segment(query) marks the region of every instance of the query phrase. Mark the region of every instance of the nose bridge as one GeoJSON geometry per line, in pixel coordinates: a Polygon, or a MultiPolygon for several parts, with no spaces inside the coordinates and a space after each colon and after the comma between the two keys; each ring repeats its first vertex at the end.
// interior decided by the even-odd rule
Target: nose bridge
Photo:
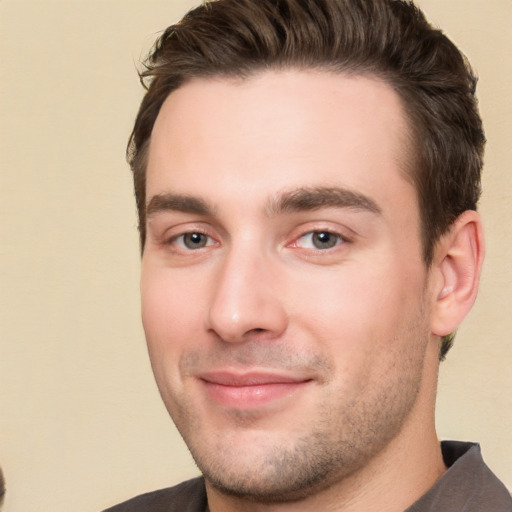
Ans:
{"type": "Polygon", "coordinates": [[[213,292],[209,312],[209,326],[222,340],[230,342],[242,342],[254,332],[260,333],[264,332],[270,337],[278,336],[286,327],[286,314],[273,280],[275,273],[273,258],[249,240],[245,240],[238,244],[233,244],[226,254],[214,279],[213,292]]]}

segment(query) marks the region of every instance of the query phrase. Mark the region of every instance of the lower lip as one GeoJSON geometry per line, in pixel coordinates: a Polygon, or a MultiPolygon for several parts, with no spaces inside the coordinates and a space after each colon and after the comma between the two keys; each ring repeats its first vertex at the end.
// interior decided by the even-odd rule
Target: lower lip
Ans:
{"type": "Polygon", "coordinates": [[[305,387],[310,381],[262,384],[246,386],[236,386],[224,385],[203,381],[208,395],[213,400],[223,406],[228,408],[245,409],[250,409],[266,405],[283,398],[289,397],[305,387]]]}

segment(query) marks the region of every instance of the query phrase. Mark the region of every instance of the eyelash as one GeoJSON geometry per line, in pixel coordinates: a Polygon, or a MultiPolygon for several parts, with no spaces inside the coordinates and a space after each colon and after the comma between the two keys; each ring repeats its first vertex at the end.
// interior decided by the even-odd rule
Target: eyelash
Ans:
{"type": "Polygon", "coordinates": [[[200,230],[193,230],[187,232],[176,235],[171,237],[164,242],[164,245],[177,246],[180,250],[188,252],[192,252],[215,244],[214,239],[206,233],[200,230]],[[198,235],[202,237],[207,239],[205,245],[200,247],[196,248],[187,247],[186,242],[186,237],[193,237],[194,235],[198,235]]]}
{"type": "MultiPolygon", "coordinates": [[[[338,232],[327,229],[315,229],[304,232],[294,239],[293,243],[286,245],[289,247],[301,249],[318,253],[329,252],[346,243],[350,243],[350,239],[338,232]],[[326,244],[324,247],[315,247],[315,241],[326,244]],[[322,241],[320,237],[327,235],[327,239],[322,241]],[[304,247],[307,243],[311,247],[304,247]],[[309,238],[309,242],[303,242],[309,238]]],[[[217,244],[215,239],[202,230],[191,230],[171,237],[164,241],[164,245],[170,246],[174,246],[175,250],[192,253],[217,244]],[[197,247],[190,247],[187,243],[187,237],[193,237],[195,236],[201,237],[204,244],[197,247]]]]}
{"type": "Polygon", "coordinates": [[[312,230],[305,233],[298,237],[291,247],[300,247],[306,249],[314,250],[318,252],[323,252],[328,251],[351,241],[348,238],[334,231],[326,229],[318,229],[316,230],[312,230]],[[309,238],[310,245],[315,245],[315,236],[317,242],[327,245],[323,247],[301,247],[299,241],[309,238]],[[322,241],[319,237],[323,235],[327,235],[327,240],[322,241]],[[334,242],[331,240],[334,236],[334,242]]]}

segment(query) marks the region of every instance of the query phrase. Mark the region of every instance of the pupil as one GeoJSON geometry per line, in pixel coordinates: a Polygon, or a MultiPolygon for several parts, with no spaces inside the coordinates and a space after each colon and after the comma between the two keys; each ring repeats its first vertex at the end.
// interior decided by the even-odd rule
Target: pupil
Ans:
{"type": "Polygon", "coordinates": [[[189,248],[195,249],[199,247],[199,248],[204,246],[206,242],[205,239],[204,235],[200,233],[190,233],[184,237],[184,241],[185,245],[189,248]]]}
{"type": "Polygon", "coordinates": [[[334,247],[336,244],[336,237],[330,233],[326,232],[318,232],[313,235],[313,239],[314,245],[318,248],[322,248],[322,249],[334,247]]]}

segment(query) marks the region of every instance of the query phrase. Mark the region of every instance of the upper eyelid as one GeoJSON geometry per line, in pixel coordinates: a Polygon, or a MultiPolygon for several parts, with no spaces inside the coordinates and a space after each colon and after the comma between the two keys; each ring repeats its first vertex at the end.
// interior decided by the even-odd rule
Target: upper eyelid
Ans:
{"type": "Polygon", "coordinates": [[[317,225],[311,226],[305,227],[305,226],[298,228],[292,236],[296,240],[300,238],[309,234],[316,233],[325,232],[333,234],[338,236],[342,239],[346,241],[350,241],[354,239],[357,235],[355,231],[345,226],[341,227],[334,227],[326,225],[326,223],[322,222],[313,222],[317,225]]]}
{"type": "Polygon", "coordinates": [[[313,229],[309,229],[303,232],[303,234],[298,236],[300,237],[315,233],[328,233],[339,236],[340,238],[347,239],[350,237],[341,231],[343,230],[328,228],[315,228],[313,229]]]}
{"type": "Polygon", "coordinates": [[[206,227],[204,222],[181,222],[181,223],[163,228],[160,230],[161,236],[160,234],[159,238],[164,239],[169,239],[176,238],[183,235],[191,233],[198,233],[203,234],[212,238],[216,238],[212,234],[212,229],[207,225],[206,227]]]}
{"type": "Polygon", "coordinates": [[[175,241],[181,237],[183,237],[188,234],[193,234],[197,233],[205,236],[209,239],[215,241],[215,238],[205,230],[196,229],[181,231],[177,233],[173,234],[164,235],[163,238],[164,243],[171,243],[175,241]]]}

